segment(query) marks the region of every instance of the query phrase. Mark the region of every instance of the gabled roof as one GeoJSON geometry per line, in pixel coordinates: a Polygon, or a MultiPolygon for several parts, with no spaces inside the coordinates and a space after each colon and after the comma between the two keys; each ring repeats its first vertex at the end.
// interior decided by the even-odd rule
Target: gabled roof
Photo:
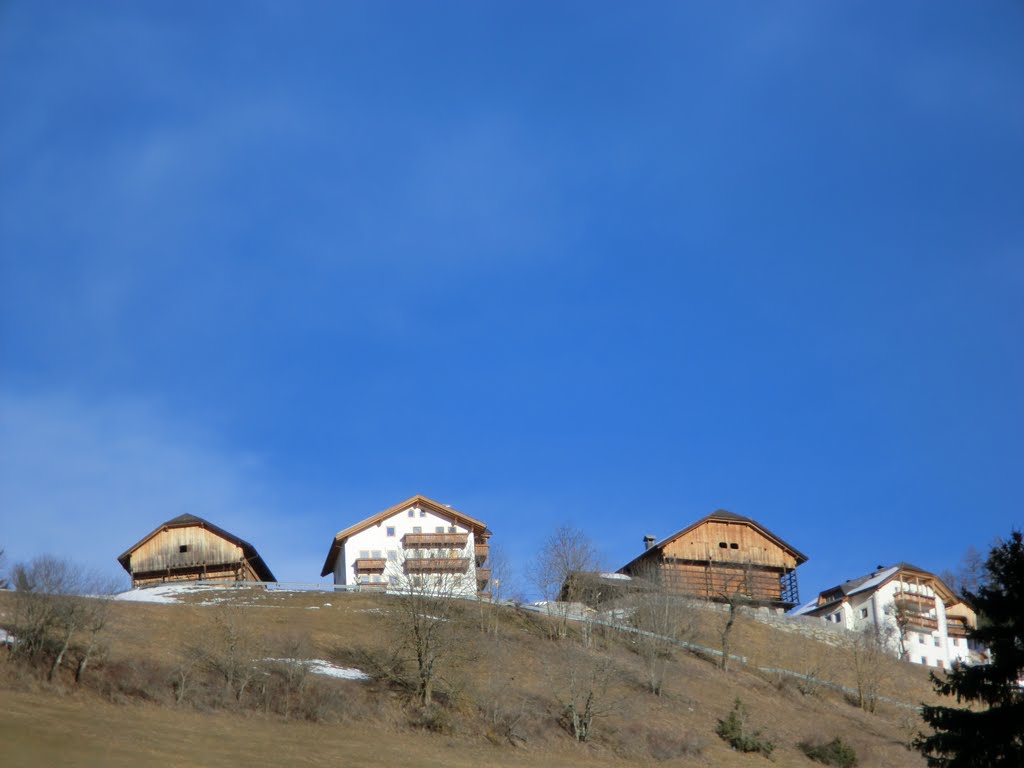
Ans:
{"type": "Polygon", "coordinates": [[[418,494],[359,522],[339,532],[335,536],[325,561],[321,576],[326,576],[334,570],[335,562],[343,544],[346,539],[403,511],[411,506],[424,507],[439,516],[470,529],[477,535],[491,535],[485,523],[422,495],[418,494]]]}
{"type": "Polygon", "coordinates": [[[649,549],[640,554],[620,570],[625,570],[651,553],[662,549],[672,542],[682,537],[702,525],[712,522],[743,523],[750,526],[781,548],[793,555],[798,566],[808,560],[807,556],[796,549],[754,520],[723,509],[719,509],[655,544],[649,549]]]}
{"type": "Polygon", "coordinates": [[[826,595],[832,596],[827,602],[817,605],[815,609],[820,609],[840,603],[848,596],[879,588],[890,581],[902,572],[911,572],[935,583],[936,590],[945,603],[962,601],[938,576],[924,569],[909,563],[902,561],[892,566],[880,567],[866,575],[849,580],[819,593],[819,600],[826,595]]]}
{"type": "Polygon", "coordinates": [[[141,539],[118,557],[118,562],[130,573],[130,557],[132,553],[161,532],[177,528],[200,527],[240,547],[244,556],[262,581],[276,581],[275,577],[252,544],[201,518],[190,514],[183,514],[162,524],[141,539]]]}

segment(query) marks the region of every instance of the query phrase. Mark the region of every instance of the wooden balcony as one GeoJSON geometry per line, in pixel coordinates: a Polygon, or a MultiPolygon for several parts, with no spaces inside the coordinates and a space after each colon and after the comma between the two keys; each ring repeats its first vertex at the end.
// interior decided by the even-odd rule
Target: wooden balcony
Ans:
{"type": "Polygon", "coordinates": [[[476,570],[476,578],[478,583],[486,583],[490,582],[491,578],[491,568],[480,568],[479,566],[476,570]]]}
{"type": "Polygon", "coordinates": [[[907,616],[907,628],[914,630],[923,629],[933,631],[938,629],[938,624],[937,619],[925,616],[911,614],[907,616]]]}
{"type": "Polygon", "coordinates": [[[402,546],[407,549],[462,549],[468,544],[468,533],[409,533],[402,536],[402,546]]]}
{"type": "Polygon", "coordinates": [[[469,567],[470,558],[407,558],[404,563],[405,573],[466,573],[469,567]]]}
{"type": "Polygon", "coordinates": [[[894,603],[899,607],[912,611],[931,610],[935,608],[936,604],[935,598],[906,592],[899,592],[894,595],[894,603]]]}
{"type": "Polygon", "coordinates": [[[356,573],[382,573],[386,566],[387,561],[383,558],[360,558],[355,561],[354,566],[356,573]]]}
{"type": "Polygon", "coordinates": [[[476,541],[474,547],[475,555],[477,562],[482,562],[486,560],[489,555],[489,543],[481,541],[476,541]]]}
{"type": "Polygon", "coordinates": [[[954,638],[966,637],[970,628],[968,626],[963,620],[958,620],[954,617],[947,617],[947,633],[949,637],[956,637],[954,638]]]}

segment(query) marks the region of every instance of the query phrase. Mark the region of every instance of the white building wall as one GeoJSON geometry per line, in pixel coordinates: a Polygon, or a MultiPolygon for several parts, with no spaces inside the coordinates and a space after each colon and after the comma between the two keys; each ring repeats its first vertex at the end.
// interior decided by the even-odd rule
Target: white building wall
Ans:
{"type": "Polygon", "coordinates": [[[390,586],[400,586],[406,579],[402,566],[406,553],[402,548],[402,538],[405,534],[448,532],[453,528],[455,533],[468,534],[467,546],[460,550],[451,550],[451,557],[469,557],[469,567],[465,574],[449,574],[439,578],[437,574],[423,574],[424,578],[431,579],[436,582],[441,578],[454,580],[449,586],[458,594],[475,595],[477,591],[475,560],[475,539],[471,529],[455,524],[427,509],[419,506],[411,506],[350,537],[344,542],[335,564],[334,579],[336,584],[358,584],[354,562],[362,557],[383,558],[389,560],[384,575],[378,578],[369,577],[377,583],[386,583],[390,586]]]}
{"type": "Polygon", "coordinates": [[[875,625],[885,629],[888,645],[895,655],[899,655],[898,627],[893,609],[896,597],[902,588],[911,594],[931,598],[933,606],[928,615],[937,622],[937,629],[907,628],[904,640],[906,659],[911,662],[928,666],[949,669],[953,660],[970,661],[972,648],[964,638],[949,638],[944,604],[929,585],[908,584],[895,578],[877,588],[849,595],[844,602],[819,615],[826,621],[852,631],[860,631],[875,625]]]}

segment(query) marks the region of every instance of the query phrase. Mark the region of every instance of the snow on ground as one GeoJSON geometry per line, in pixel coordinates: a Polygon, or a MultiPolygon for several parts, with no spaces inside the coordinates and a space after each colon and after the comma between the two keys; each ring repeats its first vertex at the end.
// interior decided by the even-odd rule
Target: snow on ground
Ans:
{"type": "Polygon", "coordinates": [[[292,664],[301,663],[305,665],[309,671],[313,673],[341,679],[364,681],[370,679],[369,675],[356,668],[341,667],[324,660],[314,659],[301,661],[294,659],[280,658],[282,659],[273,658],[266,661],[275,661],[292,664]]]}
{"type": "Polygon", "coordinates": [[[166,584],[150,587],[133,589],[113,596],[115,600],[139,602],[160,603],[177,603],[180,596],[191,593],[218,589],[221,587],[183,583],[176,584],[166,584]]]}
{"type": "Polygon", "coordinates": [[[10,644],[13,645],[14,640],[13,635],[9,634],[5,629],[0,628],[0,645],[10,644]]]}

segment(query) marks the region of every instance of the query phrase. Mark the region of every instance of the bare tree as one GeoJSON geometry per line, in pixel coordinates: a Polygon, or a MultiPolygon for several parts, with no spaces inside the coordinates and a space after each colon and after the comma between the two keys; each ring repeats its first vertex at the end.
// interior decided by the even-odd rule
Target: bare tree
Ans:
{"type": "Polygon", "coordinates": [[[952,570],[946,569],[939,575],[943,582],[962,600],[966,594],[977,592],[982,585],[985,573],[985,556],[971,544],[964,553],[956,569],[952,570]]]}
{"type": "Polygon", "coordinates": [[[719,598],[726,607],[726,618],[720,631],[722,654],[720,661],[722,671],[728,671],[731,652],[732,633],[741,609],[753,603],[753,586],[752,564],[748,562],[744,564],[740,572],[726,583],[726,588],[719,593],[719,598]]]}
{"type": "Polygon", "coordinates": [[[532,581],[547,602],[549,612],[557,616],[556,636],[567,635],[568,604],[579,602],[585,581],[579,576],[599,570],[600,561],[595,547],[589,537],[579,529],[564,525],[553,531],[542,547],[532,570],[532,581]]]}
{"type": "Polygon", "coordinates": [[[397,682],[409,683],[421,705],[426,708],[433,706],[439,682],[445,684],[450,692],[459,660],[466,658],[469,647],[459,619],[460,598],[475,596],[475,585],[471,576],[457,570],[447,570],[447,560],[455,560],[448,552],[434,552],[438,570],[422,573],[412,566],[417,560],[407,560],[390,563],[387,572],[389,591],[392,595],[392,610],[388,613],[391,635],[394,640],[392,653],[378,669],[385,669],[387,675],[397,682]]]}
{"type": "Polygon", "coordinates": [[[40,556],[25,564],[16,564],[12,573],[17,596],[15,604],[15,651],[23,657],[46,666],[48,680],[54,680],[70,651],[78,654],[74,681],[80,682],[90,660],[100,645],[101,634],[106,625],[109,606],[107,598],[113,590],[113,584],[99,576],[87,572],[69,561],[51,556],[40,556]],[[75,643],[84,637],[82,644],[75,643]]]}
{"type": "Polygon", "coordinates": [[[569,647],[563,653],[558,655],[558,668],[552,678],[557,681],[562,714],[562,722],[567,731],[579,742],[588,742],[594,732],[595,721],[612,713],[618,708],[619,702],[611,694],[610,688],[615,676],[615,670],[610,660],[576,648],[569,647]]]}
{"type": "Polygon", "coordinates": [[[178,699],[183,698],[187,682],[186,670],[190,670],[192,665],[199,666],[222,680],[225,694],[237,702],[241,702],[247,688],[260,671],[265,653],[260,637],[245,621],[241,613],[237,608],[222,606],[215,613],[210,623],[205,629],[199,641],[186,646],[184,654],[186,664],[181,667],[182,671],[178,699]]]}
{"type": "Polygon", "coordinates": [[[661,695],[667,668],[679,646],[680,641],[693,639],[696,629],[695,611],[687,599],[669,593],[663,584],[660,570],[655,564],[635,574],[635,582],[643,587],[638,587],[631,597],[632,606],[631,621],[637,632],[634,638],[635,646],[643,662],[647,686],[654,695],[661,695]]]}
{"type": "Polygon", "coordinates": [[[907,659],[907,646],[908,630],[914,615],[902,601],[894,600],[883,608],[884,615],[892,617],[893,623],[886,631],[886,636],[891,636],[896,641],[900,659],[907,659]]]}
{"type": "Polygon", "coordinates": [[[860,708],[868,712],[875,712],[882,682],[885,677],[884,664],[889,654],[887,647],[892,628],[873,625],[865,628],[855,635],[850,650],[850,659],[855,678],[857,703],[860,708]]]}
{"type": "Polygon", "coordinates": [[[5,550],[0,546],[0,589],[8,589],[9,583],[5,576],[6,561],[5,550]]]}

